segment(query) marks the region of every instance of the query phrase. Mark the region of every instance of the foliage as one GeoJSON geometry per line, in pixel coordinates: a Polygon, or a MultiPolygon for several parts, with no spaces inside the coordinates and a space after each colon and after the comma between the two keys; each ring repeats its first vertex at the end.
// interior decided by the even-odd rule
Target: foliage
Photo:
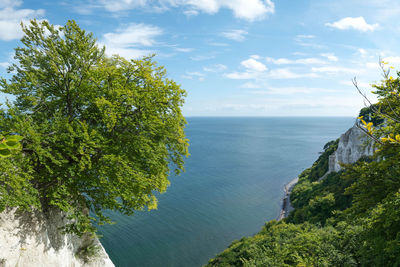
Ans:
{"type": "Polygon", "coordinates": [[[352,196],[344,194],[346,188],[354,182],[354,179],[344,179],[342,172],[328,174],[324,179],[315,179],[316,175],[323,172],[318,170],[323,170],[325,174],[328,170],[329,157],[337,148],[338,140],[327,143],[324,147],[325,151],[313,165],[313,166],[302,173],[299,177],[299,181],[295,186],[290,195],[292,206],[296,209],[288,215],[287,222],[297,223],[308,222],[324,225],[328,219],[337,214],[351,206],[352,196]]]}
{"type": "Polygon", "coordinates": [[[316,181],[321,178],[324,174],[326,174],[329,168],[329,156],[335,152],[338,146],[339,139],[336,139],[338,140],[328,142],[324,147],[324,151],[313,165],[310,170],[310,172],[307,178],[311,181],[316,181]]]}
{"type": "Polygon", "coordinates": [[[252,237],[244,238],[231,244],[231,246],[215,258],[209,261],[208,266],[326,266],[330,265],[335,266],[356,266],[356,262],[354,258],[345,251],[351,250],[351,243],[346,243],[345,237],[340,234],[335,228],[331,227],[320,228],[308,223],[302,224],[287,224],[281,220],[281,222],[271,221],[266,224],[260,232],[252,237]]]}
{"type": "Polygon", "coordinates": [[[351,210],[353,214],[358,216],[360,214],[365,213],[382,201],[389,195],[395,193],[400,187],[400,165],[399,167],[400,154],[397,147],[392,147],[390,155],[388,150],[376,153],[375,157],[381,157],[385,156],[385,159],[377,160],[370,162],[358,162],[357,164],[348,166],[345,178],[350,179],[357,177],[354,183],[346,190],[347,194],[352,195],[354,200],[351,210]]]}
{"type": "Polygon", "coordinates": [[[8,207],[18,207],[24,210],[29,210],[33,207],[38,207],[40,204],[38,197],[38,191],[33,185],[33,172],[34,174],[33,166],[29,165],[29,160],[21,153],[15,153],[12,157],[8,157],[0,159],[0,210],[2,211],[8,207]]]}
{"type": "Polygon", "coordinates": [[[383,68],[385,78],[381,85],[375,85],[379,103],[361,110],[357,125],[374,140],[378,149],[372,157],[364,157],[354,164],[345,165],[344,171],[327,175],[322,179],[318,179],[326,172],[329,156],[336,148],[332,142],[324,147],[325,151],[311,167],[300,174],[298,183],[294,188],[290,197],[295,210],[284,221],[267,223],[263,230],[254,236],[233,242],[230,247],[210,261],[208,266],[400,266],[400,115],[400,79],[389,76],[389,72],[383,68]]]}
{"type": "Polygon", "coordinates": [[[344,210],[351,206],[352,200],[352,195],[348,195],[344,194],[346,188],[354,182],[354,179],[343,179],[343,172],[334,173],[334,172],[329,174],[326,178],[320,181],[311,183],[307,181],[304,182],[295,187],[296,191],[296,195],[291,196],[293,199],[292,203],[295,209],[289,216],[287,219],[288,222],[299,223],[307,221],[313,223],[324,225],[329,218],[336,217],[344,210]]]}
{"type": "Polygon", "coordinates": [[[79,248],[75,254],[75,256],[83,260],[85,264],[86,263],[89,263],[91,259],[92,259],[99,255],[99,253],[101,250],[100,246],[92,241],[92,242],[89,243],[79,248]]]}
{"type": "Polygon", "coordinates": [[[0,157],[8,157],[12,155],[14,151],[17,151],[21,149],[21,145],[20,142],[22,138],[21,136],[17,135],[10,135],[4,136],[0,134],[0,157]]]}
{"type": "Polygon", "coordinates": [[[377,126],[381,125],[384,121],[384,119],[375,112],[373,111],[375,110],[379,110],[379,105],[377,104],[372,104],[371,106],[365,107],[360,110],[359,115],[358,117],[362,117],[367,123],[371,122],[373,125],[377,126]]]}
{"type": "Polygon", "coordinates": [[[395,266],[400,266],[400,191],[389,195],[370,212],[370,217],[368,216],[364,217],[363,224],[365,226],[366,230],[363,235],[365,241],[361,249],[361,254],[365,256],[362,258],[365,265],[372,263],[376,265],[386,266],[390,265],[395,266]]]}
{"type": "Polygon", "coordinates": [[[188,141],[185,137],[184,130],[186,122],[180,110],[186,94],[174,81],[167,78],[165,68],[158,66],[149,56],[139,60],[127,60],[118,56],[108,57],[104,54],[104,48],[99,48],[94,37],[80,28],[74,21],[68,21],[64,27],[56,28],[47,22],[31,21],[30,25],[22,27],[25,35],[21,40],[23,46],[15,49],[15,63],[8,69],[13,75],[9,81],[3,78],[0,82],[1,91],[15,96],[17,100],[1,113],[0,128],[23,136],[22,147],[23,155],[0,163],[1,172],[8,177],[3,183],[8,183],[7,194],[10,200],[4,200],[3,193],[1,200],[4,204],[1,208],[11,205],[40,207],[45,212],[50,205],[68,213],[73,222],[67,229],[79,234],[94,230],[90,221],[97,220],[101,223],[110,221],[103,214],[103,210],[110,209],[130,215],[137,209],[156,208],[155,191],[164,192],[169,184],[168,177],[172,169],[178,175],[183,169],[183,158],[188,155],[188,141]]]}

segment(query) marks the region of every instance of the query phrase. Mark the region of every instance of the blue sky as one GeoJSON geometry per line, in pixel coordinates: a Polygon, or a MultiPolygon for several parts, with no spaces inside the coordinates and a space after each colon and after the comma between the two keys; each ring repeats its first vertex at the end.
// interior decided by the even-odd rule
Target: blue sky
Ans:
{"type": "Polygon", "coordinates": [[[56,1],[0,0],[0,76],[7,77],[6,68],[12,61],[14,47],[18,46],[22,34],[18,23],[34,18],[48,20],[51,24],[64,25],[68,19],[74,19],[83,28],[94,33],[100,43],[105,45],[108,54],[116,53],[128,58],[136,58],[156,52],[155,60],[166,67],[169,77],[181,85],[189,93],[183,110],[185,116],[356,116],[358,111],[363,105],[363,101],[350,81],[356,76],[360,86],[366,93],[371,91],[370,83],[380,82],[381,74],[378,63],[380,56],[397,69],[400,64],[400,2],[383,0],[306,0],[298,1],[276,0],[118,0],[56,1]]]}

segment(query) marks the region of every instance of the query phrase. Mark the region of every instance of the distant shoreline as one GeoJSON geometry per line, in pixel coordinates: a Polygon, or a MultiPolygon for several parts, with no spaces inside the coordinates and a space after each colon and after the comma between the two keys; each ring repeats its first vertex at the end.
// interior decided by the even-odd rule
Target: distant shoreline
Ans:
{"type": "Polygon", "coordinates": [[[293,188],[297,183],[298,181],[298,177],[296,177],[287,184],[285,185],[284,190],[284,196],[282,200],[282,204],[280,214],[277,220],[279,221],[287,217],[288,215],[293,209],[290,202],[290,194],[293,188]]]}

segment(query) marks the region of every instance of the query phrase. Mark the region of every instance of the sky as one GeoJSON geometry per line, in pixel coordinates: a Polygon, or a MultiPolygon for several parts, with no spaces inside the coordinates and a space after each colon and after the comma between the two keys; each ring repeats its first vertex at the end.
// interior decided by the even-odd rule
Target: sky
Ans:
{"type": "MultiPolygon", "coordinates": [[[[99,43],[105,46],[107,55],[118,54],[131,60],[155,53],[155,60],[167,69],[168,77],[182,86],[188,93],[183,110],[185,116],[355,116],[364,104],[351,81],[356,76],[360,88],[374,101],[371,84],[380,82],[382,78],[378,60],[383,59],[396,69],[400,66],[400,1],[374,0],[306,0],[298,1],[276,0],[118,0],[56,1],[0,0],[0,77],[10,78],[6,67],[13,62],[14,48],[22,44],[18,41],[22,36],[20,21],[27,23],[31,19],[47,20],[54,25],[64,25],[69,20],[74,20],[84,29],[94,33],[99,43]]],[[[2,94],[0,100],[4,101],[7,96],[2,94]]]]}

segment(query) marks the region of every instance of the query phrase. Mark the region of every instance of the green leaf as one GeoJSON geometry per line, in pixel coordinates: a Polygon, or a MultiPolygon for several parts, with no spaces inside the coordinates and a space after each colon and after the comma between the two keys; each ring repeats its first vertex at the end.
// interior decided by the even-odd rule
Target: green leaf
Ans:
{"type": "Polygon", "coordinates": [[[7,145],[9,149],[18,149],[22,146],[21,145],[19,142],[6,140],[5,144],[7,145]]]}
{"type": "Polygon", "coordinates": [[[11,156],[11,151],[8,149],[0,149],[0,157],[7,157],[11,156]]]}
{"type": "Polygon", "coordinates": [[[23,137],[18,135],[8,135],[10,136],[6,136],[6,140],[8,141],[19,142],[23,139],[23,137]]]}

